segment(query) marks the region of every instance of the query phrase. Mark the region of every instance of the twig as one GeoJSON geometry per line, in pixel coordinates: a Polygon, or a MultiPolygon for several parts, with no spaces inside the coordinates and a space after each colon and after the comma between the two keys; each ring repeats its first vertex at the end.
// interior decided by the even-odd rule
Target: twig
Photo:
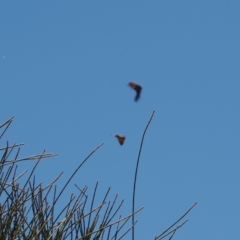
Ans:
{"type": "Polygon", "coordinates": [[[4,134],[12,122],[12,119],[15,117],[13,117],[11,118],[1,125],[0,124],[0,128],[1,128],[6,125],[7,125],[3,132],[0,136],[0,140],[4,134]]]}
{"type": "Polygon", "coordinates": [[[174,235],[175,234],[177,229],[175,229],[172,234],[170,238],[168,239],[171,240],[174,235]]]}
{"type": "Polygon", "coordinates": [[[0,165],[1,166],[3,166],[13,164],[13,162],[16,163],[21,161],[34,160],[38,160],[40,157],[41,159],[45,158],[57,156],[57,154],[49,153],[43,153],[45,154],[40,154],[27,157],[19,159],[9,160],[5,161],[5,163],[0,165]]]}
{"type": "Polygon", "coordinates": [[[176,224],[184,217],[194,208],[197,203],[196,201],[181,217],[168,228],[162,233],[158,236],[155,237],[155,240],[159,239],[158,238],[162,239],[163,238],[159,238],[166,233],[168,231],[176,224]]]}
{"type": "MultiPolygon", "coordinates": [[[[8,146],[8,148],[12,148],[20,146],[23,146],[25,144],[23,143],[18,143],[20,144],[15,144],[11,146],[8,146]]],[[[0,148],[0,150],[5,150],[6,148],[5,146],[4,148],[0,148]]]]}
{"type": "Polygon", "coordinates": [[[83,161],[77,168],[71,176],[60,192],[59,195],[58,195],[53,203],[53,205],[52,208],[58,200],[61,195],[71,180],[82,165],[89,159],[91,155],[99,149],[103,144],[102,142],[101,144],[94,149],[83,161]]]}
{"type": "MultiPolygon", "coordinates": [[[[186,223],[188,222],[188,219],[184,221],[181,225],[177,226],[175,227],[177,228],[175,228],[171,231],[166,234],[157,240],[160,240],[164,238],[172,233],[173,233],[169,239],[170,240],[171,240],[176,231],[180,228],[186,223]]],[[[155,240],[157,239],[156,237],[155,240]]]]}
{"type": "Polygon", "coordinates": [[[120,219],[114,222],[109,224],[106,226],[102,227],[102,228],[92,232],[78,239],[79,240],[83,239],[88,236],[99,231],[103,229],[109,228],[109,227],[114,225],[126,219],[127,219],[131,218],[132,214],[135,214],[142,210],[144,207],[141,207],[141,208],[136,211],[137,212],[132,213],[127,216],[120,219]]]}
{"type": "MultiPolygon", "coordinates": [[[[149,120],[143,133],[141,142],[139,151],[138,155],[136,168],[135,173],[134,184],[133,189],[133,193],[132,208],[132,212],[136,211],[135,210],[135,199],[136,185],[137,177],[138,167],[140,159],[141,152],[142,148],[145,135],[145,134],[152,119],[154,115],[155,111],[155,109],[152,113],[152,114],[149,120]]],[[[134,240],[134,226],[135,222],[134,217],[134,213],[132,216],[132,240],[134,240]]]]}

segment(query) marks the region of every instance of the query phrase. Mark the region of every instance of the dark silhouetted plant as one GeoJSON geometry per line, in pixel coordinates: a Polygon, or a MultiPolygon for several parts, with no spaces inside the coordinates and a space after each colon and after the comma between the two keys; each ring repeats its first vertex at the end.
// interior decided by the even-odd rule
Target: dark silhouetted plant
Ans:
{"type": "MultiPolygon", "coordinates": [[[[61,172],[55,180],[45,187],[36,183],[34,172],[40,161],[45,158],[57,156],[56,154],[43,152],[40,154],[23,158],[19,158],[20,149],[24,143],[10,145],[7,141],[5,146],[0,149],[1,158],[0,163],[0,239],[47,240],[80,239],[84,240],[121,239],[132,229],[132,239],[134,240],[134,227],[136,223],[134,215],[142,209],[135,210],[134,204],[135,200],[135,193],[137,177],[137,173],[144,136],[154,114],[154,111],[144,131],[137,160],[134,183],[132,213],[127,216],[123,217],[119,213],[124,200],[117,204],[118,194],[112,201],[107,200],[110,188],[107,191],[104,197],[100,203],[95,204],[98,185],[97,182],[91,198],[87,193],[88,186],[81,188],[75,184],[78,193],[76,196],[72,194],[65,206],[61,206],[60,210],[56,206],[61,196],[73,177],[83,165],[103,144],[101,144],[90,153],[76,169],[65,184],[58,193],[56,183],[62,174],[61,172]],[[17,169],[20,162],[33,160],[37,161],[28,176],[26,178],[26,170],[18,176],[17,169]],[[130,219],[132,219],[132,223],[127,228],[130,219]]],[[[159,240],[169,236],[171,240],[175,233],[187,220],[178,226],[175,225],[197,204],[195,203],[181,218],[161,234],[155,237],[155,240],[159,240]]],[[[12,118],[0,125],[0,141],[14,119],[12,118]]]]}

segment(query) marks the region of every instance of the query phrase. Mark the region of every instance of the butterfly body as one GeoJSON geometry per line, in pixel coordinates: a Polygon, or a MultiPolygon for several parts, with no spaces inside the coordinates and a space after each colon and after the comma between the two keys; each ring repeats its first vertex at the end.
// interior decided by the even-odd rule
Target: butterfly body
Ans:
{"type": "Polygon", "coordinates": [[[115,135],[111,134],[118,139],[120,145],[123,145],[126,138],[124,135],[117,134],[115,135]]]}

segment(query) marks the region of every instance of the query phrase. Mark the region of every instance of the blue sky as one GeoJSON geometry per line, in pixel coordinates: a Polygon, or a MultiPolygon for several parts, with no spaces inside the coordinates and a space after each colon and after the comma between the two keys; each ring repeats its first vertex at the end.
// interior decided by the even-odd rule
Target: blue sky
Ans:
{"type": "MultiPolygon", "coordinates": [[[[36,154],[45,149],[49,152],[59,153],[58,157],[44,160],[40,165],[37,171],[38,180],[46,185],[64,170],[64,176],[59,180],[60,185],[64,183],[79,164],[101,142],[105,143],[89,160],[74,178],[65,194],[77,193],[74,182],[81,186],[88,185],[91,193],[96,182],[100,183],[99,192],[101,196],[110,185],[112,197],[118,192],[120,199],[125,198],[123,214],[131,213],[131,196],[135,166],[142,133],[154,109],[156,112],[145,138],[138,175],[136,199],[136,207],[145,206],[144,210],[136,216],[139,221],[136,227],[136,239],[151,239],[165,229],[196,201],[197,205],[188,216],[189,222],[177,232],[173,239],[239,239],[240,203],[240,132],[239,128],[240,50],[240,1],[141,1],[76,1],[0,1],[0,60],[1,106],[0,123],[15,115],[14,121],[6,136],[11,142],[25,142],[21,156],[36,154]],[[142,85],[143,89],[139,102],[134,102],[134,92],[127,85],[129,81],[134,81],[142,85]],[[126,143],[121,147],[111,133],[126,134],[126,143]]],[[[30,168],[34,163],[23,163],[22,169],[30,168]]]]}

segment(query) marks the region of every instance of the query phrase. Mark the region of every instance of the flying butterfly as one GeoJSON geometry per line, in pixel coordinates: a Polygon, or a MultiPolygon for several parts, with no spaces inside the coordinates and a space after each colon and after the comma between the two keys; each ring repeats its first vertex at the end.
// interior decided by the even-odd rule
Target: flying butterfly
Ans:
{"type": "Polygon", "coordinates": [[[118,140],[120,145],[123,145],[126,138],[124,135],[115,134],[117,135],[111,134],[113,136],[117,138],[118,140]]]}
{"type": "Polygon", "coordinates": [[[129,85],[132,89],[136,91],[135,101],[139,101],[138,100],[140,97],[141,92],[142,88],[141,86],[133,82],[130,82],[129,85]]]}

